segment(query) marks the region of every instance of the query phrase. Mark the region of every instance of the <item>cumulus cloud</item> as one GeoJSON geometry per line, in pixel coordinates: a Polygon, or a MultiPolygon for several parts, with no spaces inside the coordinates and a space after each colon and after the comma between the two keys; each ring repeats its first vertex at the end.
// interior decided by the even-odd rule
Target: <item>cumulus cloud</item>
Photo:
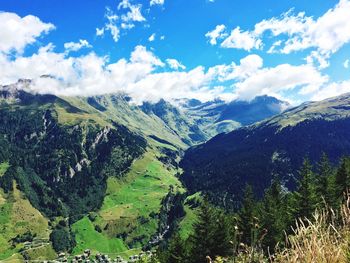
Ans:
{"type": "MultiPolygon", "coordinates": [[[[206,69],[201,65],[188,70],[177,60],[173,58],[164,59],[164,62],[151,51],[141,45],[136,46],[128,58],[122,58],[116,61],[112,61],[106,56],[99,56],[93,52],[75,57],[69,56],[68,50],[76,50],[90,45],[87,41],[81,40],[76,43],[72,42],[65,45],[66,51],[61,53],[55,51],[54,45],[50,44],[40,48],[32,54],[24,56],[20,54],[14,57],[10,56],[5,52],[0,52],[0,85],[15,83],[20,78],[33,79],[33,84],[29,87],[29,91],[44,94],[51,94],[69,96],[87,96],[121,92],[129,94],[137,104],[146,100],[155,102],[162,98],[169,100],[173,100],[181,98],[196,98],[202,100],[210,100],[218,97],[231,99],[236,98],[249,100],[258,95],[274,95],[284,99],[284,93],[292,91],[307,98],[319,99],[349,91],[349,81],[337,83],[330,83],[327,75],[323,75],[312,63],[297,65],[284,64],[273,67],[264,67],[263,59],[255,53],[242,58],[238,63],[232,62],[228,64],[216,65],[206,69]],[[47,74],[51,78],[42,78],[47,74]],[[227,92],[230,88],[232,92],[227,92]]],[[[105,16],[110,24],[120,20],[120,16],[110,12],[105,16]]],[[[34,40],[28,41],[22,48],[33,43],[42,34],[38,34],[34,40]]],[[[120,7],[127,6],[129,2],[124,0],[120,7]]]]}
{"type": "Polygon", "coordinates": [[[134,4],[134,5],[129,2],[129,0],[123,0],[118,6],[118,10],[123,9],[128,9],[128,11],[127,13],[122,15],[121,18],[124,22],[128,23],[133,22],[141,22],[146,21],[141,12],[142,5],[140,4],[134,4]]]}
{"type": "Polygon", "coordinates": [[[143,16],[141,11],[142,9],[142,4],[131,4],[129,0],[124,0],[119,3],[117,10],[118,14],[110,8],[106,7],[105,17],[107,21],[104,26],[100,28],[96,28],[96,36],[100,37],[105,35],[106,30],[110,32],[112,37],[115,42],[119,41],[122,30],[123,31],[129,30],[135,27],[135,22],[141,23],[146,21],[145,17],[143,16]]]}
{"type": "Polygon", "coordinates": [[[212,45],[216,45],[217,43],[217,39],[219,39],[223,38],[227,36],[224,32],[226,28],[226,26],[224,25],[217,25],[215,29],[206,33],[205,37],[209,38],[209,43],[212,45]]]}
{"type": "Polygon", "coordinates": [[[300,89],[298,93],[305,95],[309,95],[317,91],[328,81],[328,77],[323,75],[315,68],[309,65],[294,66],[287,64],[282,64],[272,68],[263,68],[257,71],[243,80],[235,84],[236,89],[235,92],[237,96],[243,99],[251,99],[258,95],[269,94],[280,94],[288,90],[300,89]]]}
{"type": "Polygon", "coordinates": [[[16,52],[21,53],[25,47],[29,44],[33,44],[37,38],[46,33],[47,33],[55,28],[54,24],[48,23],[44,23],[37,17],[30,15],[24,16],[26,17],[21,17],[14,13],[4,12],[0,12],[0,52],[8,53],[13,51],[16,52]]]}
{"type": "Polygon", "coordinates": [[[258,71],[263,65],[263,60],[260,56],[253,54],[248,56],[241,59],[239,65],[233,62],[228,65],[217,65],[209,68],[208,73],[209,75],[214,76],[221,82],[232,80],[242,80],[247,78],[258,71]]]}
{"type": "Polygon", "coordinates": [[[151,0],[150,2],[150,6],[157,5],[163,5],[164,4],[164,0],[151,0]]]}
{"type": "Polygon", "coordinates": [[[64,47],[67,53],[74,51],[77,51],[83,48],[92,48],[92,47],[87,40],[80,39],[79,42],[68,42],[64,44],[64,47]]]}
{"type": "Polygon", "coordinates": [[[241,31],[240,27],[236,27],[235,29],[231,31],[230,35],[221,43],[221,46],[225,48],[230,48],[243,49],[249,51],[253,49],[260,49],[262,46],[262,42],[254,33],[246,31],[241,31]]]}
{"type": "MultiPolygon", "coordinates": [[[[316,19],[302,12],[295,14],[293,8],[280,16],[264,20],[256,24],[253,30],[244,31],[237,27],[232,30],[231,34],[222,41],[221,46],[227,48],[231,48],[244,49],[248,51],[261,48],[263,39],[266,34],[270,34],[270,38],[279,37],[272,45],[269,49],[267,53],[276,53],[289,54],[293,52],[305,50],[310,48],[314,49],[307,58],[308,62],[317,65],[321,68],[329,67],[328,59],[345,44],[350,42],[350,22],[349,18],[350,10],[350,0],[340,0],[338,4],[316,19]]],[[[219,25],[217,28],[222,30],[212,31],[212,37],[207,33],[206,37],[211,37],[212,43],[216,44],[216,40],[223,34],[224,25],[219,25]]]]}
{"type": "Polygon", "coordinates": [[[343,64],[344,68],[348,69],[349,67],[349,59],[346,59],[343,64]]]}
{"type": "Polygon", "coordinates": [[[350,80],[346,80],[346,81],[330,83],[331,84],[327,85],[319,90],[318,92],[313,95],[311,99],[317,101],[332,97],[340,95],[344,93],[346,93],[350,92],[350,80]]]}
{"type": "Polygon", "coordinates": [[[177,60],[175,59],[167,59],[166,61],[170,68],[175,70],[179,70],[180,69],[184,70],[187,68],[177,60]]]}

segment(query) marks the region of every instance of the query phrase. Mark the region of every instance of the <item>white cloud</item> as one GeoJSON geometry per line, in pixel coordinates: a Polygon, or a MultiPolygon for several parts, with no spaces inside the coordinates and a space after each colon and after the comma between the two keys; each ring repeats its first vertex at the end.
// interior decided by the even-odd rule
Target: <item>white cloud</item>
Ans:
{"type": "Polygon", "coordinates": [[[235,29],[231,31],[231,33],[221,44],[222,47],[226,48],[230,48],[243,49],[249,51],[254,48],[255,49],[260,49],[262,46],[262,42],[254,33],[246,31],[246,32],[240,30],[240,27],[236,27],[235,29]]]}
{"type": "Polygon", "coordinates": [[[124,22],[128,23],[133,22],[141,22],[146,21],[141,12],[142,5],[140,4],[136,4],[134,5],[129,2],[129,0],[123,0],[118,6],[118,10],[123,9],[128,9],[129,11],[125,14],[122,15],[121,18],[124,22]]]}
{"type": "Polygon", "coordinates": [[[223,38],[227,36],[224,32],[226,28],[225,25],[217,25],[215,29],[206,33],[205,37],[209,38],[209,43],[212,45],[216,45],[217,43],[217,39],[219,39],[223,38]]]}
{"type": "Polygon", "coordinates": [[[160,38],[160,40],[165,40],[165,36],[163,34],[160,38]]]}
{"type": "Polygon", "coordinates": [[[263,60],[260,56],[253,54],[254,55],[249,55],[241,59],[239,65],[237,65],[233,62],[229,65],[219,65],[209,68],[208,73],[209,75],[213,76],[218,79],[218,81],[222,82],[232,80],[240,80],[245,79],[254,74],[263,66],[263,60]]]}
{"type": "Polygon", "coordinates": [[[103,36],[104,34],[105,28],[104,27],[102,28],[96,28],[96,36],[103,36]]]}
{"type": "Polygon", "coordinates": [[[87,40],[80,39],[79,42],[68,42],[64,44],[64,48],[66,49],[66,53],[67,52],[77,51],[83,48],[92,48],[92,47],[87,40]]]}
{"type": "Polygon", "coordinates": [[[124,0],[119,3],[117,10],[120,14],[116,14],[110,7],[106,7],[105,19],[107,20],[105,24],[102,28],[96,28],[96,36],[103,36],[107,30],[110,32],[112,37],[115,42],[119,41],[121,33],[124,31],[129,30],[135,27],[135,22],[142,22],[146,21],[145,17],[141,13],[142,8],[142,4],[131,4],[129,0],[124,0]]]}
{"type": "Polygon", "coordinates": [[[235,92],[240,99],[251,99],[256,96],[266,94],[270,95],[275,94],[280,94],[287,90],[291,90],[300,89],[300,92],[304,95],[310,95],[320,89],[321,86],[328,81],[327,77],[322,75],[317,69],[309,65],[294,66],[287,64],[282,64],[272,68],[263,68],[248,77],[242,81],[235,84],[236,89],[235,92]]]}
{"type": "Polygon", "coordinates": [[[348,69],[349,67],[349,61],[350,63],[349,59],[346,59],[343,64],[344,68],[348,69]]]}
{"type": "Polygon", "coordinates": [[[148,39],[149,42],[153,42],[155,39],[156,35],[154,32],[148,39]]]}
{"type": "Polygon", "coordinates": [[[109,23],[105,25],[105,30],[111,31],[110,32],[112,37],[115,42],[118,42],[120,37],[120,30],[117,25],[110,23],[109,23]]]}
{"type": "Polygon", "coordinates": [[[132,52],[130,61],[133,63],[136,63],[147,64],[151,66],[159,66],[163,67],[164,65],[164,63],[151,52],[146,49],[146,47],[139,45],[140,46],[136,46],[134,51],[132,52]]]}
{"type": "MultiPolygon", "coordinates": [[[[278,96],[284,99],[284,94],[289,92],[310,98],[319,99],[349,91],[350,80],[338,83],[330,83],[327,75],[323,75],[311,64],[296,65],[284,64],[273,67],[263,67],[263,60],[259,55],[251,54],[241,59],[237,65],[234,61],[227,65],[216,65],[207,70],[201,66],[185,71],[185,66],[173,58],[165,59],[166,64],[158,57],[144,46],[136,46],[128,58],[123,58],[111,63],[108,57],[101,57],[93,52],[77,57],[71,57],[67,52],[57,53],[53,44],[39,48],[37,52],[29,56],[18,54],[14,58],[3,52],[0,52],[0,84],[9,84],[15,82],[20,78],[26,78],[33,79],[33,85],[29,88],[32,92],[71,96],[81,95],[86,96],[120,92],[124,92],[130,95],[137,104],[145,100],[156,101],[162,98],[169,100],[173,100],[181,98],[195,98],[203,100],[209,100],[219,97],[230,99],[237,98],[249,100],[256,96],[265,94],[278,96]],[[41,75],[49,75],[53,78],[42,78],[41,75]],[[226,91],[231,88],[231,92],[226,91]]],[[[109,12],[106,17],[110,25],[109,30],[114,31],[113,26],[116,27],[115,37],[119,37],[119,28],[114,22],[119,21],[119,17],[109,12]]],[[[66,43],[66,50],[77,50],[82,47],[90,46],[86,40],[81,40],[77,43],[66,43]]],[[[23,44],[22,50],[27,45],[34,43],[35,39],[23,44]]],[[[121,5],[128,5],[128,1],[124,0],[121,5]]]]}
{"type": "Polygon", "coordinates": [[[55,28],[53,24],[49,23],[44,23],[37,17],[30,15],[21,18],[21,17],[14,13],[4,12],[0,12],[0,52],[8,53],[14,51],[19,53],[23,52],[24,47],[35,42],[37,38],[43,34],[47,33],[55,28]]]}
{"type": "Polygon", "coordinates": [[[157,5],[163,5],[164,4],[164,0],[151,0],[150,2],[150,6],[157,5]]]}
{"type": "Polygon", "coordinates": [[[175,59],[167,59],[166,61],[170,68],[175,70],[179,70],[180,69],[184,70],[187,68],[177,60],[175,59]]]}
{"type": "MultiPolygon", "coordinates": [[[[329,66],[329,57],[336,52],[345,44],[350,42],[350,21],[349,17],[350,11],[350,0],[340,0],[338,4],[316,19],[310,16],[306,16],[305,12],[294,14],[292,9],[278,17],[274,17],[270,19],[266,19],[256,24],[253,30],[249,31],[243,31],[238,27],[232,30],[231,35],[222,41],[221,46],[227,48],[231,48],[244,49],[248,51],[261,48],[263,39],[266,33],[270,33],[272,38],[279,37],[268,50],[268,53],[276,53],[289,54],[293,52],[305,50],[311,48],[310,55],[306,58],[308,62],[319,66],[321,69],[329,66]]],[[[218,39],[222,31],[217,31],[218,33],[211,38],[212,43],[216,44],[216,39],[218,39]]],[[[220,30],[225,25],[220,25],[220,30]]],[[[206,36],[210,37],[208,32],[206,36]]],[[[215,30],[211,32],[215,33],[215,30]]]]}
{"type": "Polygon", "coordinates": [[[346,80],[346,81],[331,83],[320,89],[311,99],[317,101],[332,97],[333,97],[346,93],[350,92],[350,80],[346,80]]]}

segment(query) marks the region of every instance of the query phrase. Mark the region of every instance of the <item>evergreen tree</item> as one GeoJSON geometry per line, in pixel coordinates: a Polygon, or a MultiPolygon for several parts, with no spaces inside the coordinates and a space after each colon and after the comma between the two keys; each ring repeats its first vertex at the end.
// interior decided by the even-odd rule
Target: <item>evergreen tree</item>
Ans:
{"type": "Polygon", "coordinates": [[[184,243],[179,234],[180,233],[175,233],[175,234],[172,238],[169,244],[168,251],[167,249],[166,261],[164,262],[171,263],[182,263],[186,261],[186,254],[185,247],[184,243]]]}
{"type": "Polygon", "coordinates": [[[350,183],[350,176],[349,167],[350,161],[349,159],[344,157],[345,158],[342,158],[340,166],[337,171],[335,179],[335,197],[336,199],[341,200],[344,194],[348,189],[349,191],[350,183]]]}
{"type": "Polygon", "coordinates": [[[230,244],[230,238],[231,240],[230,231],[230,227],[229,223],[228,216],[224,214],[224,212],[220,210],[217,210],[212,214],[216,217],[212,218],[214,219],[213,226],[213,246],[211,249],[211,255],[220,256],[225,256],[229,255],[232,249],[232,247],[230,244]]]}
{"type": "Polygon", "coordinates": [[[225,256],[232,251],[230,251],[230,244],[229,227],[227,218],[223,212],[210,206],[207,199],[205,199],[202,204],[199,210],[197,221],[194,225],[193,229],[193,233],[190,237],[191,248],[190,249],[189,262],[197,263],[198,262],[205,262],[207,256],[214,258],[217,256],[225,256]]]}
{"type": "Polygon", "coordinates": [[[328,156],[324,153],[323,154],[320,161],[318,165],[318,174],[315,182],[315,190],[318,206],[320,206],[324,205],[324,201],[326,205],[334,206],[333,205],[333,192],[334,192],[332,179],[333,171],[333,170],[329,162],[328,156]]]}
{"type": "Polygon", "coordinates": [[[296,211],[295,218],[311,218],[313,212],[314,212],[316,204],[315,197],[314,186],[313,182],[314,176],[312,169],[312,165],[310,163],[309,159],[305,159],[303,163],[302,167],[300,171],[300,179],[298,188],[295,194],[295,205],[296,211]]]}
{"type": "Polygon", "coordinates": [[[282,192],[282,187],[280,183],[279,179],[275,178],[272,183],[270,187],[266,191],[262,203],[260,207],[260,211],[262,227],[267,230],[266,235],[263,240],[264,247],[268,247],[270,251],[273,251],[275,247],[278,242],[283,242],[285,238],[285,232],[290,222],[290,217],[287,212],[288,211],[287,207],[288,203],[286,194],[282,192]]]}
{"type": "Polygon", "coordinates": [[[213,233],[212,216],[213,210],[210,206],[206,198],[201,205],[197,216],[197,220],[193,227],[193,233],[190,237],[191,248],[190,255],[190,262],[196,263],[199,262],[205,262],[206,256],[209,256],[211,253],[211,248],[213,244],[212,239],[213,241],[213,233]]]}
{"type": "Polygon", "coordinates": [[[241,232],[242,230],[242,242],[246,244],[251,244],[251,236],[253,228],[255,212],[255,203],[253,191],[252,187],[250,185],[246,185],[244,192],[243,200],[242,202],[242,206],[238,214],[239,220],[239,222],[238,227],[241,232]]]}

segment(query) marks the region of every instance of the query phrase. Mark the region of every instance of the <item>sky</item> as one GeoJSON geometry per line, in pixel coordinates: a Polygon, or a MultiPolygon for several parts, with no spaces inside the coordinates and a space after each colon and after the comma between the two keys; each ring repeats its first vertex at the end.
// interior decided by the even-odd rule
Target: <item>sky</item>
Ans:
{"type": "Polygon", "coordinates": [[[350,91],[350,0],[295,0],[291,1],[259,0],[117,0],[78,0],[74,1],[60,0],[1,0],[0,5],[0,86],[14,83],[21,78],[33,79],[32,84],[25,88],[32,92],[71,96],[87,96],[118,92],[128,93],[136,104],[145,101],[155,102],[162,98],[172,101],[182,98],[194,98],[205,101],[217,98],[228,100],[250,100],[259,95],[270,95],[296,104],[309,100],[320,100],[350,91]]]}

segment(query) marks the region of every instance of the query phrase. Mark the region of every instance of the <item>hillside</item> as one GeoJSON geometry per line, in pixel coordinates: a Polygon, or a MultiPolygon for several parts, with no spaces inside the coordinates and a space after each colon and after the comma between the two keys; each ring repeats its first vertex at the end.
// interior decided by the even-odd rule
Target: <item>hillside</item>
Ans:
{"type": "Polygon", "coordinates": [[[91,249],[95,253],[100,252],[127,256],[139,252],[141,248],[149,248],[160,243],[178,224],[183,219],[180,225],[182,235],[187,236],[195,217],[192,208],[187,204],[183,207],[185,190],[178,179],[178,162],[183,150],[192,145],[206,141],[210,136],[226,130],[210,130],[207,125],[220,126],[225,122],[236,123],[231,120],[221,120],[215,124],[221,114],[218,107],[196,109],[197,114],[204,109],[207,115],[215,116],[201,123],[202,117],[196,116],[183,108],[162,100],[157,103],[145,103],[141,106],[133,105],[127,95],[116,94],[88,97],[59,97],[52,95],[39,95],[26,92],[31,80],[20,80],[18,83],[2,87],[0,91],[0,186],[4,191],[1,198],[3,209],[12,205],[11,197],[16,193],[26,200],[26,205],[20,207],[18,213],[25,214],[28,209],[41,216],[46,221],[44,245],[34,250],[26,246],[20,256],[17,252],[22,251],[26,238],[35,243],[44,235],[33,225],[29,224],[26,232],[12,226],[12,219],[7,221],[12,233],[5,232],[1,234],[4,250],[0,254],[3,259],[9,257],[11,253],[20,258],[24,256],[30,259],[37,259],[42,257],[55,258],[55,251],[70,251],[74,254],[82,253],[86,249],[91,249]],[[11,238],[29,234],[17,246],[11,247],[11,238]],[[34,242],[31,235],[35,235],[34,242]]]}
{"type": "MultiPolygon", "coordinates": [[[[176,170],[170,166],[176,156],[175,152],[185,146],[167,127],[152,131],[153,139],[147,135],[148,129],[139,130],[143,122],[136,122],[128,128],[123,125],[139,114],[123,114],[125,120],[121,121],[116,109],[120,110],[123,99],[119,98],[118,107],[111,107],[108,114],[91,106],[91,98],[61,98],[51,95],[33,95],[15,87],[5,87],[0,94],[0,183],[1,189],[0,208],[3,212],[2,225],[5,227],[0,235],[1,244],[0,259],[4,259],[12,255],[23,258],[15,252],[23,251],[22,255],[30,259],[55,258],[56,255],[48,239],[55,240],[52,244],[56,250],[73,250],[74,254],[81,253],[83,248],[109,253],[136,253],[157,234],[162,223],[158,216],[162,206],[162,200],[169,195],[169,187],[178,185],[174,190],[183,191],[175,176],[176,170]],[[45,222],[44,229],[39,231],[35,221],[25,218],[25,225],[14,219],[13,212],[19,215],[38,214],[45,222]],[[39,238],[43,239],[46,247],[40,246],[34,250],[29,247],[23,247],[26,241],[31,241],[34,235],[34,241],[39,238]],[[22,237],[17,246],[13,247],[11,239],[24,234],[29,236],[22,237]],[[12,210],[16,203],[12,196],[22,196],[21,205],[12,210]],[[133,199],[121,206],[130,191],[135,193],[133,199]],[[121,233],[128,233],[128,240],[124,240],[121,233]],[[129,228],[124,227],[126,221],[133,223],[129,228]],[[147,191],[152,200],[144,200],[147,191]],[[103,231],[99,232],[95,229],[97,223],[103,231]],[[23,227],[16,227],[19,222],[23,227]],[[92,223],[92,217],[97,221],[92,223]],[[129,250],[134,247],[137,251],[129,250]],[[129,206],[133,212],[129,212],[129,206]]],[[[132,111],[131,107],[125,107],[126,111],[132,111]]],[[[152,124],[150,117],[145,123],[152,124]]],[[[162,123],[157,119],[153,118],[154,122],[162,123]]],[[[149,118],[140,114],[140,118],[149,118]]]]}
{"type": "Polygon", "coordinates": [[[241,195],[246,184],[252,185],[256,194],[261,196],[265,188],[270,185],[272,178],[278,176],[286,187],[294,189],[297,176],[297,171],[306,156],[313,162],[319,159],[324,151],[333,163],[337,163],[341,156],[350,154],[350,115],[349,111],[350,99],[350,93],[341,96],[318,102],[310,102],[289,110],[268,120],[239,129],[227,134],[221,134],[201,145],[191,148],[186,152],[181,164],[184,171],[182,180],[191,192],[202,191],[210,193],[216,202],[227,206],[235,206],[241,195]]]}

